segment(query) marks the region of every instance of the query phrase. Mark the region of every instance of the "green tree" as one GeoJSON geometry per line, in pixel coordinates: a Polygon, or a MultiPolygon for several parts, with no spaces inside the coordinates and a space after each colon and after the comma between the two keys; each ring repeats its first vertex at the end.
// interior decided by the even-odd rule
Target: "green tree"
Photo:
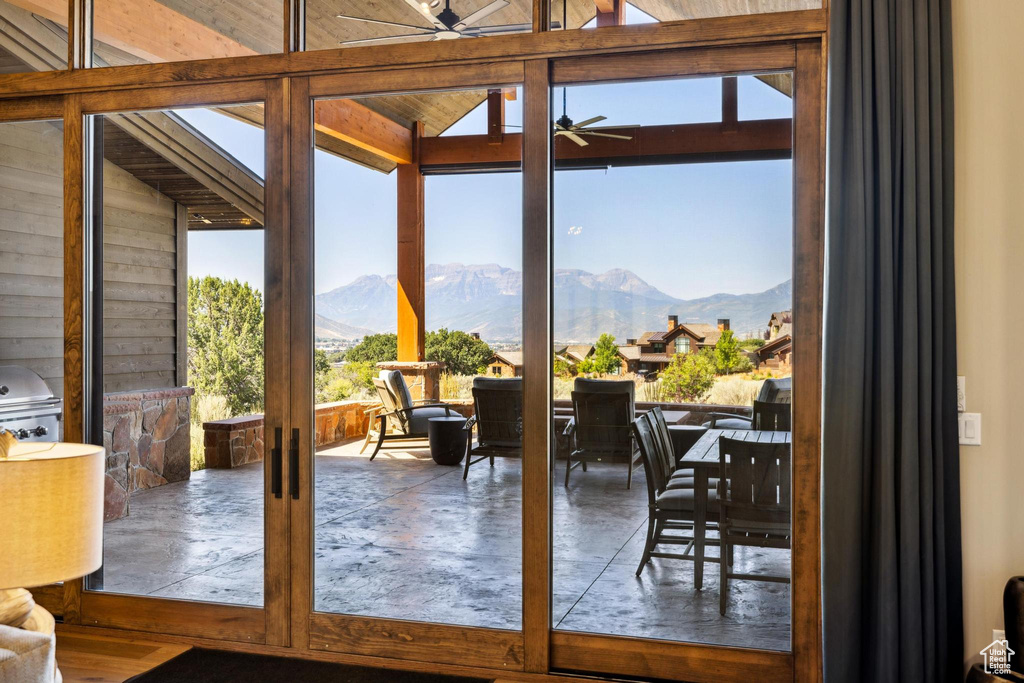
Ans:
{"type": "Polygon", "coordinates": [[[442,328],[432,332],[427,332],[425,336],[425,356],[427,360],[445,362],[447,372],[455,375],[474,375],[484,371],[493,354],[492,349],[483,341],[463,331],[442,328]]]}
{"type": "Polygon", "coordinates": [[[347,352],[345,357],[348,362],[366,362],[373,364],[397,360],[397,334],[391,333],[366,335],[361,342],[347,352]]]}
{"type": "Polygon", "coordinates": [[[559,357],[558,355],[554,355],[553,362],[553,372],[554,376],[566,378],[571,377],[573,373],[571,365],[563,358],[559,357]]]}
{"type": "Polygon", "coordinates": [[[201,278],[190,277],[188,281],[188,331],[187,336],[189,381],[199,396],[225,396],[232,416],[262,411],[264,394],[264,318],[261,293],[248,284],[209,276],[201,278]]]}
{"type": "Polygon", "coordinates": [[[765,340],[757,337],[741,340],[739,343],[740,348],[744,350],[755,350],[765,345],[765,340]]]}
{"type": "Polygon", "coordinates": [[[615,343],[615,336],[603,332],[596,343],[594,353],[579,364],[579,371],[585,373],[610,374],[616,373],[621,367],[621,361],[618,355],[618,348],[615,343]]]}
{"type": "Polygon", "coordinates": [[[720,374],[728,374],[737,369],[741,362],[741,358],[738,339],[737,341],[732,330],[724,330],[715,346],[714,353],[717,369],[720,374]]]}
{"type": "Polygon", "coordinates": [[[715,354],[709,349],[704,349],[698,353],[676,354],[671,363],[660,375],[661,388],[666,398],[672,401],[698,403],[706,400],[715,382],[716,363],[715,354]]]}

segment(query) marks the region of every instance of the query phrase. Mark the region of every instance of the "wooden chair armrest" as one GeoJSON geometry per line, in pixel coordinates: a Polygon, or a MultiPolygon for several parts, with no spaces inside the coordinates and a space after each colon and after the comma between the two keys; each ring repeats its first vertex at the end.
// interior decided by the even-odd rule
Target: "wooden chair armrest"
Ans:
{"type": "Polygon", "coordinates": [[[471,432],[473,428],[477,421],[477,416],[473,414],[467,421],[464,426],[464,430],[471,432]]]}

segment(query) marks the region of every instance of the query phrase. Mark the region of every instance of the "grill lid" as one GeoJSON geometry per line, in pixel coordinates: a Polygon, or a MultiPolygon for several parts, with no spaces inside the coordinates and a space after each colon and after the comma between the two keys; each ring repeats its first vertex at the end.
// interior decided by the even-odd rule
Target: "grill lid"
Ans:
{"type": "Polygon", "coordinates": [[[53,394],[42,378],[30,369],[21,366],[11,365],[0,366],[0,407],[45,400],[53,398],[53,394]]]}

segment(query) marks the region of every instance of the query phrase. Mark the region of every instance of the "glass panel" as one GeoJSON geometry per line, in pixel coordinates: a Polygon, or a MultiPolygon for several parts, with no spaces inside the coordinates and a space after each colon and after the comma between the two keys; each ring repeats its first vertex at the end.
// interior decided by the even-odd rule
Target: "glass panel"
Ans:
{"type": "Polygon", "coordinates": [[[794,11],[822,8],[822,0],[754,0],[750,2],[734,2],[730,0],[628,0],[603,0],[599,3],[592,0],[552,0],[552,29],[557,29],[564,26],[570,29],[663,22],[730,16],[794,11]],[[605,10],[598,9],[603,5],[605,10]]]}
{"type": "Polygon", "coordinates": [[[8,24],[0,37],[0,74],[55,70],[66,69],[68,49],[67,43],[68,3],[60,1],[39,2],[35,0],[0,0],[0,24],[8,24]]]}
{"type": "Polygon", "coordinates": [[[532,31],[532,0],[394,0],[384,3],[370,3],[359,0],[308,0],[306,6],[306,39],[308,51],[348,47],[483,37],[532,31]]]}
{"type": "Polygon", "coordinates": [[[114,66],[126,64],[168,62],[277,53],[282,51],[284,36],[282,0],[98,0],[94,0],[94,66],[114,66]]]}
{"type": "MultiPolygon", "coordinates": [[[[555,122],[554,311],[556,462],[553,485],[554,629],[779,650],[790,648],[788,419],[790,412],[793,230],[790,121],[737,122],[730,79],[710,78],[567,87],[571,118],[609,117],[595,126],[555,122]],[[724,481],[717,449],[720,436],[758,442],[755,458],[774,476],[771,486],[754,485],[742,468],[744,453],[731,456],[724,481]],[[719,573],[723,531],[731,544],[729,574],[771,576],[783,583],[730,575],[723,585],[719,573]],[[724,110],[732,125],[709,128],[689,112],[702,111],[720,121],[724,110]],[[661,423],[665,428],[646,442],[631,430],[661,423]],[[752,518],[741,504],[754,490],[762,507],[752,518]],[[753,400],[765,401],[764,419],[752,430],[753,400]],[[695,559],[703,543],[706,560],[701,566],[695,559]],[[707,101],[687,101],[684,91],[707,101]]],[[[783,106],[739,87],[739,99],[752,119],[771,119],[783,106]]]]}
{"type": "Polygon", "coordinates": [[[264,131],[241,120],[262,120],[261,105],[113,114],[95,118],[103,123],[95,149],[103,155],[102,182],[102,238],[103,438],[108,451],[103,568],[90,578],[89,589],[170,598],[249,605],[263,605],[263,544],[264,266],[262,216],[264,196],[264,131]]]}
{"type": "Polygon", "coordinates": [[[0,123],[0,292],[0,384],[8,389],[0,404],[0,427],[14,432],[19,441],[59,441],[62,437],[64,357],[63,290],[63,128],[61,120],[0,123]],[[25,401],[36,394],[51,394],[57,400],[25,401]],[[32,381],[46,386],[31,386],[32,381]]]}
{"type": "MultiPolygon", "coordinates": [[[[411,122],[423,123],[422,160],[469,142],[489,149],[487,137],[488,108],[515,104],[499,90],[478,121],[475,110],[488,96],[484,90],[318,101],[314,112],[317,122],[370,120],[374,125],[318,132],[315,171],[316,412],[314,609],[318,611],[506,629],[521,629],[521,477],[518,420],[522,405],[521,376],[521,181],[518,156],[503,166],[504,173],[439,175],[439,169],[395,163],[366,131],[399,128],[391,138],[411,142],[411,122]],[[475,414],[474,393],[484,375],[504,380],[482,398],[491,412],[467,432],[465,419],[475,414]],[[380,441],[380,414],[410,405],[419,407],[385,416],[387,439],[380,441]],[[474,435],[472,466],[465,471],[467,433],[474,435]],[[360,147],[336,143],[360,135],[360,147]],[[423,347],[417,347],[417,332],[424,332],[423,347]],[[441,131],[472,133],[439,137],[441,131]]],[[[390,148],[392,157],[411,154],[411,147],[390,148]]]]}

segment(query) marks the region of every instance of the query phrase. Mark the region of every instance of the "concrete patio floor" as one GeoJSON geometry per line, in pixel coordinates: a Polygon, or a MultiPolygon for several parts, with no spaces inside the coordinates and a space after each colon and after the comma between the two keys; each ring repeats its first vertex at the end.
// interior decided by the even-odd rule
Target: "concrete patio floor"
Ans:
{"type": "MultiPolygon", "coordinates": [[[[359,453],[360,439],[319,449],[316,459],[314,601],[318,611],[511,629],[521,628],[521,481],[519,460],[498,459],[492,469],[485,461],[471,467],[468,481],[462,481],[462,468],[435,465],[426,450],[384,449],[373,462],[359,453]]],[[[625,465],[591,465],[587,472],[573,471],[569,489],[562,487],[564,461],[557,464],[553,497],[553,626],[559,629],[769,649],[790,648],[790,590],[787,584],[731,580],[727,616],[719,615],[718,564],[706,565],[703,591],[694,591],[692,562],[654,558],[638,579],[635,575],[646,532],[646,487],[641,468],[635,473],[632,490],[625,489],[625,465]]],[[[103,591],[261,606],[263,571],[262,466],[255,464],[232,470],[194,471],[191,480],[144,491],[132,496],[130,516],[105,524],[103,591]]],[[[736,548],[737,571],[788,574],[789,551],[736,548]]]]}

